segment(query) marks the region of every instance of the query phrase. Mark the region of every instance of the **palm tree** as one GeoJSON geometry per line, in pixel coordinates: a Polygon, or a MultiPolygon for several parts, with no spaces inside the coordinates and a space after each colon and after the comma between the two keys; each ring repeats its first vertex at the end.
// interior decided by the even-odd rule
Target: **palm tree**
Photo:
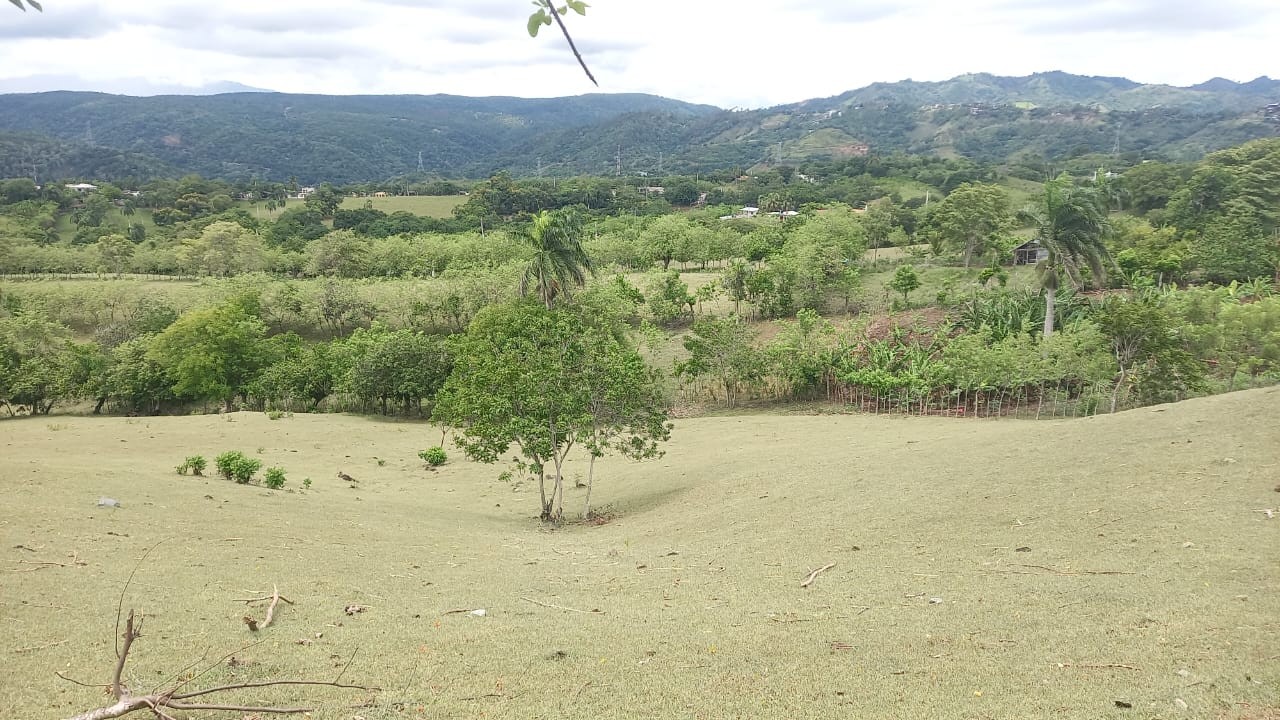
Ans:
{"type": "Polygon", "coordinates": [[[1064,275],[1078,291],[1085,286],[1079,270],[1082,264],[1089,266],[1094,284],[1100,284],[1105,276],[1104,263],[1110,263],[1111,259],[1102,239],[1109,227],[1105,211],[1096,192],[1089,188],[1077,186],[1064,174],[1045,184],[1044,193],[1037,205],[1019,213],[1021,219],[1032,224],[1036,230],[1035,240],[1048,252],[1048,256],[1038,264],[1037,271],[1046,302],[1043,336],[1050,337],[1054,329],[1056,295],[1064,275]]]}
{"type": "Polygon", "coordinates": [[[520,284],[520,292],[523,297],[535,292],[549,310],[556,297],[563,296],[569,299],[571,286],[583,286],[588,273],[595,274],[589,257],[581,245],[580,229],[574,217],[563,211],[552,212],[542,211],[534,215],[525,233],[525,239],[533,249],[534,253],[523,273],[520,284]]]}

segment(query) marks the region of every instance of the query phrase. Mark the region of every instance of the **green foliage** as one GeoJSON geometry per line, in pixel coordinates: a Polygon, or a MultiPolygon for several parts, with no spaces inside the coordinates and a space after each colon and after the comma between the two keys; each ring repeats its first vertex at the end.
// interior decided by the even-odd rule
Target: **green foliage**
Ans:
{"type": "Polygon", "coordinates": [[[893,290],[902,293],[904,304],[908,302],[908,297],[910,292],[919,288],[922,283],[913,265],[907,264],[899,266],[886,286],[893,290]]]}
{"type": "Polygon", "coordinates": [[[757,333],[738,315],[723,317],[703,317],[694,322],[691,333],[682,342],[690,357],[676,364],[676,376],[696,381],[707,377],[724,391],[723,399],[730,406],[735,405],[740,394],[762,380],[766,367],[764,355],[754,345],[757,333]]]}
{"type": "Polygon", "coordinates": [[[697,298],[689,294],[687,284],[682,281],[679,273],[673,270],[667,271],[653,270],[647,278],[644,300],[645,304],[653,321],[660,325],[670,327],[676,325],[685,320],[697,298]]]}
{"type": "Polygon", "coordinates": [[[286,476],[284,470],[278,467],[270,467],[265,470],[262,482],[263,486],[272,489],[282,489],[286,482],[286,476]]]}
{"type": "Polygon", "coordinates": [[[534,253],[520,280],[520,295],[536,294],[549,310],[558,297],[569,299],[573,288],[584,285],[588,273],[595,274],[591,260],[582,247],[580,220],[570,211],[543,212],[533,216],[524,238],[534,253]]]}
{"type": "Polygon", "coordinates": [[[625,383],[643,363],[634,349],[625,343],[617,327],[602,327],[569,308],[547,309],[544,305],[525,301],[491,306],[481,311],[453,345],[455,366],[437,397],[433,418],[458,430],[454,440],[470,458],[483,462],[495,462],[514,444],[519,448],[521,469],[539,475],[542,517],[557,521],[562,515],[563,491],[561,466],[571,447],[591,436],[598,423],[607,421],[597,400],[607,403],[609,390],[597,391],[606,380],[625,383]],[[549,496],[545,480],[549,471],[554,477],[549,496]]]}
{"type": "Polygon", "coordinates": [[[438,446],[434,446],[425,450],[419,452],[418,455],[429,467],[436,467],[442,465],[447,461],[447,455],[443,447],[438,446]]]}
{"type": "Polygon", "coordinates": [[[257,459],[248,457],[239,451],[228,451],[218,455],[215,459],[215,466],[220,474],[226,479],[241,484],[248,484],[262,466],[262,462],[257,459]]]}
{"type": "Polygon", "coordinates": [[[176,472],[181,475],[185,474],[189,471],[195,476],[202,476],[207,466],[206,459],[200,455],[194,455],[186,458],[183,463],[176,467],[176,472]]]}
{"type": "Polygon", "coordinates": [[[1093,319],[1108,339],[1118,368],[1118,374],[1110,408],[1114,412],[1124,393],[1133,393],[1140,405],[1172,401],[1204,388],[1204,368],[1185,348],[1176,319],[1158,296],[1149,294],[1136,297],[1109,296],[1094,310],[1093,319]]]}
{"type": "Polygon", "coordinates": [[[935,254],[940,254],[943,250],[961,253],[965,268],[970,266],[973,260],[981,258],[991,250],[1003,248],[1002,240],[1013,228],[1013,216],[1008,195],[999,186],[977,183],[965,183],[955,189],[933,208],[924,221],[924,234],[933,247],[935,254]]]}
{"type": "Polygon", "coordinates": [[[156,337],[147,354],[173,381],[173,392],[178,395],[200,400],[221,400],[230,408],[235,396],[244,393],[250,381],[271,362],[271,346],[265,342],[265,325],[256,317],[251,316],[233,302],[221,306],[187,312],[156,337]]]}

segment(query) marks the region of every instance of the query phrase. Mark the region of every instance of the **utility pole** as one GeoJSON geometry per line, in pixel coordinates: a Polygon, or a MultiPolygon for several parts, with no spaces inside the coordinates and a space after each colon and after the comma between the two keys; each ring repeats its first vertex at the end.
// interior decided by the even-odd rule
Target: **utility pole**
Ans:
{"type": "Polygon", "coordinates": [[[663,175],[663,153],[660,151],[658,155],[658,175],[661,176],[663,175]]]}
{"type": "Polygon", "coordinates": [[[423,160],[423,153],[419,149],[417,159],[417,170],[420,174],[425,172],[423,160]]]}
{"type": "Polygon", "coordinates": [[[620,177],[621,173],[621,156],[622,146],[619,144],[617,148],[617,152],[615,158],[615,175],[620,177]]]}
{"type": "Polygon", "coordinates": [[[781,165],[782,161],[783,143],[779,141],[776,156],[776,164],[781,165]]]}

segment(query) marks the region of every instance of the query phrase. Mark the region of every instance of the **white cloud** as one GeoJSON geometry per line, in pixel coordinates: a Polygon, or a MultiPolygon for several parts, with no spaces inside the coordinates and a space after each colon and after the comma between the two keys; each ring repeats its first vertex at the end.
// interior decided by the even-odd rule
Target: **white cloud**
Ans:
{"type": "MultiPolygon", "coordinates": [[[[1280,11],[1272,0],[1125,0],[981,0],[959,3],[943,0],[796,0],[786,3],[745,0],[702,0],[670,7],[637,0],[596,0],[585,18],[569,15],[567,22],[604,92],[647,92],[724,106],[761,106],[831,95],[878,81],[943,79],[967,72],[1019,75],[1048,70],[1129,77],[1138,81],[1192,84],[1217,75],[1239,80],[1280,72],[1272,44],[1280,32],[1280,11]]],[[[100,0],[46,0],[44,14],[0,8],[0,78],[80,76],[83,87],[106,86],[111,79],[146,77],[158,83],[197,85],[228,81],[289,92],[553,96],[594,92],[554,26],[529,39],[523,23],[530,8],[526,0],[224,0],[155,0],[141,4],[100,0]]]]}

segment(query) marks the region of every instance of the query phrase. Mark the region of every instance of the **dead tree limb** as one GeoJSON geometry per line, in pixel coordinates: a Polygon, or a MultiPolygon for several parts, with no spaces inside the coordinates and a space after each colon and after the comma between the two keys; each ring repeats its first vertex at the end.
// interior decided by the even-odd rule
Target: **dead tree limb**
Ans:
{"type": "Polygon", "coordinates": [[[816,579],[819,574],[834,567],[836,563],[830,563],[813,571],[812,571],[805,580],[801,582],[800,586],[803,588],[809,587],[816,579]]]}
{"type": "Polygon", "coordinates": [[[530,603],[544,607],[578,613],[585,614],[605,614],[604,611],[598,609],[584,610],[547,603],[523,596],[520,599],[530,603]]]}
{"type": "MultiPolygon", "coordinates": [[[[142,622],[131,609],[126,619],[119,654],[110,684],[105,685],[115,702],[74,716],[68,720],[111,720],[139,711],[148,711],[159,720],[175,720],[170,712],[211,711],[269,714],[302,714],[316,711],[317,707],[281,707],[184,701],[222,693],[281,686],[311,686],[370,691],[379,691],[377,687],[341,683],[337,681],[301,680],[271,680],[231,684],[179,693],[185,682],[163,690],[141,695],[133,695],[123,681],[124,672],[134,641],[140,637],[142,622]]],[[[81,686],[99,687],[63,676],[57,673],[60,678],[81,686]]]]}
{"type": "Polygon", "coordinates": [[[243,602],[250,603],[268,599],[271,601],[267,609],[265,619],[260,624],[252,617],[248,615],[244,616],[243,622],[249,627],[250,631],[256,632],[265,629],[270,626],[274,618],[275,611],[280,601],[283,600],[290,604],[294,604],[279,594],[278,587],[273,584],[273,594],[268,598],[262,598],[246,600],[243,602]]]}

